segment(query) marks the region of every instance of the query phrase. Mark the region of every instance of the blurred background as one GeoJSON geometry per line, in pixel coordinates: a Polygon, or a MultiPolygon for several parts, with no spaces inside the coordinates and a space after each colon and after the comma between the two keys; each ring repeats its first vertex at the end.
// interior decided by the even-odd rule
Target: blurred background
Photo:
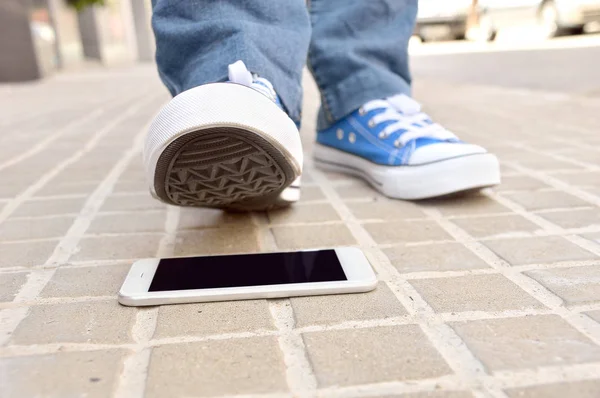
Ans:
{"type": "MultiPolygon", "coordinates": [[[[596,92],[600,89],[596,72],[600,59],[600,0],[420,0],[418,20],[410,47],[414,75],[475,84],[489,84],[581,93],[596,92]]],[[[115,66],[153,61],[154,45],[150,24],[151,10],[150,0],[1,0],[0,8],[0,82],[17,82],[41,79],[60,70],[79,68],[83,65],[115,66]]]]}

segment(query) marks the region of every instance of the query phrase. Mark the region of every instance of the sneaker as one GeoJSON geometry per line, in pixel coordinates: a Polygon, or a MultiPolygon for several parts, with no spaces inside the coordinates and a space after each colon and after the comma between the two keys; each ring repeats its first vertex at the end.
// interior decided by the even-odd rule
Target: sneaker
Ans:
{"type": "Polygon", "coordinates": [[[370,101],[332,126],[318,133],[314,153],[316,165],[325,169],[352,174],[365,180],[385,195],[392,198],[411,200],[424,199],[493,186],[501,183],[498,159],[481,147],[460,141],[454,134],[434,122],[422,111],[419,103],[405,95],[397,95],[386,99],[370,101]]]}
{"type": "Polygon", "coordinates": [[[209,84],[193,88],[178,95],[162,108],[151,124],[144,146],[144,162],[151,193],[160,200],[170,205],[210,207],[241,211],[260,210],[289,204],[299,199],[299,177],[302,171],[303,155],[298,128],[283,110],[281,103],[270,82],[249,72],[241,60],[229,66],[229,81],[209,84]]]}

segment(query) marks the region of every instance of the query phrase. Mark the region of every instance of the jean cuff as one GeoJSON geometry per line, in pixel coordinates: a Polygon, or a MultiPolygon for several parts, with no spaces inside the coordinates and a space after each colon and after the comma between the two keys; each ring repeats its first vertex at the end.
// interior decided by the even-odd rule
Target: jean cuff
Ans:
{"type": "MultiPolygon", "coordinates": [[[[411,95],[411,85],[401,77],[388,70],[382,68],[375,72],[371,69],[356,73],[332,87],[321,87],[322,99],[322,104],[318,120],[317,127],[319,131],[329,127],[336,122],[354,111],[367,102],[372,100],[385,98],[398,94],[402,94],[411,95]]],[[[319,71],[315,71],[317,75],[319,71]]]]}

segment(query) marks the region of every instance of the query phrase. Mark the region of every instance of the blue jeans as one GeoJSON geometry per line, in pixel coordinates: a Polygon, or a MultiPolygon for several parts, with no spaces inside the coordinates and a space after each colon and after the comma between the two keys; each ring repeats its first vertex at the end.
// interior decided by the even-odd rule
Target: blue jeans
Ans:
{"type": "Polygon", "coordinates": [[[401,93],[410,94],[410,77],[407,49],[417,13],[417,0],[310,0],[307,7],[304,0],[153,0],[153,25],[157,46],[156,58],[160,76],[172,95],[203,84],[227,80],[227,65],[239,59],[243,60],[249,69],[272,82],[291,118],[298,123],[301,116],[302,90],[301,81],[303,68],[306,62],[321,91],[322,104],[317,128],[322,129],[355,110],[365,102],[401,93]]]}

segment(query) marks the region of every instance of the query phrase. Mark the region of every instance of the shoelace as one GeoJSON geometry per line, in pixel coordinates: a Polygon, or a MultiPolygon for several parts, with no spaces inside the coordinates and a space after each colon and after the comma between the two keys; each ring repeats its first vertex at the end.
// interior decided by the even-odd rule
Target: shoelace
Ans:
{"type": "Polygon", "coordinates": [[[374,100],[367,103],[359,109],[359,113],[363,115],[375,109],[384,109],[384,111],[372,117],[368,123],[370,128],[385,122],[393,122],[384,128],[379,134],[379,139],[385,139],[394,134],[400,134],[394,143],[395,147],[401,147],[413,140],[420,138],[432,138],[442,140],[457,140],[458,138],[452,133],[440,125],[432,122],[428,115],[421,111],[421,107],[419,103],[404,94],[400,94],[388,98],[384,100],[374,100]]]}
{"type": "Polygon", "coordinates": [[[230,82],[240,84],[252,88],[266,96],[274,102],[278,102],[275,91],[271,83],[267,80],[251,73],[246,67],[243,61],[239,60],[228,66],[228,77],[230,82]]]}

